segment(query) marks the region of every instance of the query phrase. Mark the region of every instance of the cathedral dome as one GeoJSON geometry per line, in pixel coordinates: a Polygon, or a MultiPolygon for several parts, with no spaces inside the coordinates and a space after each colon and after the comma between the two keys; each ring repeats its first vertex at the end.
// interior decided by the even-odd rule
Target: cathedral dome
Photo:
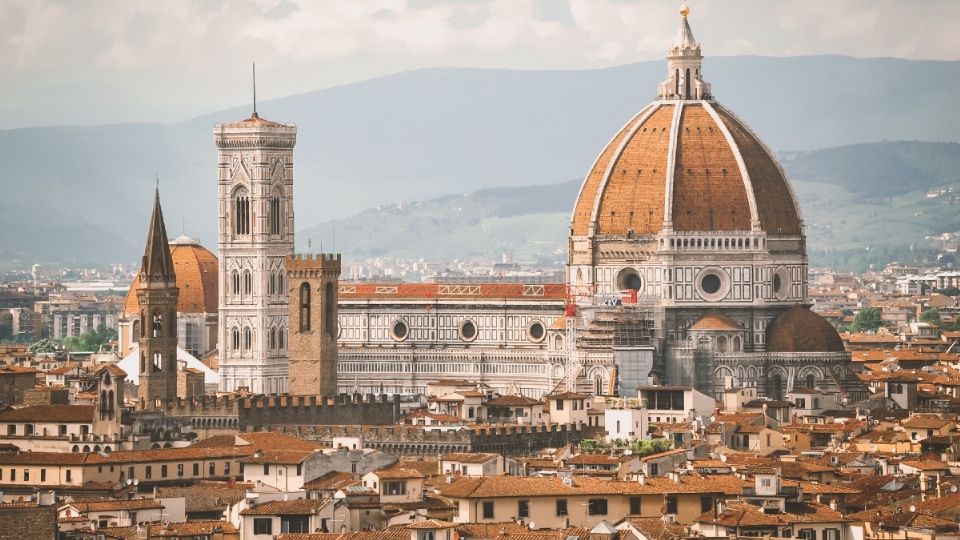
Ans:
{"type": "MultiPolygon", "coordinates": [[[[218,312],[218,258],[195,239],[185,236],[181,236],[169,242],[169,247],[173,262],[176,276],[176,284],[179,289],[177,308],[178,313],[206,313],[213,314],[218,312]]],[[[140,283],[139,273],[133,281],[126,296],[122,316],[136,316],[139,309],[136,291],[140,283]]]]}
{"type": "Polygon", "coordinates": [[[837,331],[826,319],[804,307],[798,306],[785,312],[771,322],[767,329],[766,342],[766,348],[768,352],[781,353],[804,352],[845,352],[845,347],[837,331]]]}
{"type": "Polygon", "coordinates": [[[616,238],[659,234],[665,229],[677,232],[698,232],[761,231],[772,237],[802,237],[802,224],[795,198],[781,167],[772,153],[748,127],[730,111],[712,100],[710,85],[702,79],[700,49],[684,15],[678,35],[668,55],[668,78],[659,86],[659,99],[640,111],[614,136],[602,151],[584,180],[572,214],[571,233],[574,237],[616,238]]]}

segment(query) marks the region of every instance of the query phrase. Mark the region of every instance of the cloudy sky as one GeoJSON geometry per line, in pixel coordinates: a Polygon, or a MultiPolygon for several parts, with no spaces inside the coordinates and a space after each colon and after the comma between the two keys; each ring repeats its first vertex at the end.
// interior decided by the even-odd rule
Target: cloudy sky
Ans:
{"type": "MultiPolygon", "coordinates": [[[[119,122],[174,122],[250,101],[250,61],[257,61],[260,99],[290,95],[410,69],[441,66],[526,69],[566,69],[599,68],[662,57],[678,25],[677,0],[117,0],[0,0],[0,128],[62,124],[97,124],[119,122]]],[[[843,54],[860,57],[888,56],[913,59],[960,60],[960,1],[948,0],[691,0],[693,30],[707,55],[772,55],[843,54]]]]}

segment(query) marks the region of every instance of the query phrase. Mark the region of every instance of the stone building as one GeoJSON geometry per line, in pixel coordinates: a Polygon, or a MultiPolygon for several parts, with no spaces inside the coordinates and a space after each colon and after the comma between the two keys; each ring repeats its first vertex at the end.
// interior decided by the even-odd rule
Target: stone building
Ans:
{"type": "MultiPolygon", "coordinates": [[[[315,257],[311,255],[293,256],[286,260],[287,281],[294,292],[294,301],[289,303],[289,320],[291,324],[288,349],[289,361],[289,394],[294,395],[335,395],[337,391],[338,334],[337,305],[338,278],[341,271],[341,256],[334,254],[321,254],[315,257]]],[[[275,330],[271,329],[269,339],[272,346],[277,338],[275,330]]]]}

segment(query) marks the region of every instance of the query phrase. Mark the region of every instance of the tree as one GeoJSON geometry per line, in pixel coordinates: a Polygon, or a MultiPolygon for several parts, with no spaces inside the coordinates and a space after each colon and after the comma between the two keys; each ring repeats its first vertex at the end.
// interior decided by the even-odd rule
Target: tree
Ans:
{"type": "Polygon", "coordinates": [[[34,343],[28,347],[28,350],[35,353],[47,353],[54,352],[59,349],[59,344],[54,340],[48,338],[44,338],[34,343]]]}
{"type": "Polygon", "coordinates": [[[948,296],[960,296],[960,288],[955,287],[951,286],[941,289],[935,289],[933,292],[939,293],[948,296]]]}
{"type": "Polygon", "coordinates": [[[939,326],[941,323],[941,317],[938,310],[930,308],[925,310],[920,314],[919,319],[922,322],[928,323],[939,326]]]}
{"type": "Polygon", "coordinates": [[[859,332],[875,332],[882,324],[882,312],[880,308],[873,307],[875,308],[865,308],[856,315],[852,326],[853,330],[859,332]]]}

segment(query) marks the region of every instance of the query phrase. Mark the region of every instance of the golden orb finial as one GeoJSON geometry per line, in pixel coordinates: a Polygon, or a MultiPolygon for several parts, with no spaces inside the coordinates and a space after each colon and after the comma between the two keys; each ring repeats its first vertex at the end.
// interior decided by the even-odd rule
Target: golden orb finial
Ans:
{"type": "Polygon", "coordinates": [[[690,9],[686,1],[684,1],[680,9],[680,13],[683,17],[687,17],[690,13],[690,9]]]}

